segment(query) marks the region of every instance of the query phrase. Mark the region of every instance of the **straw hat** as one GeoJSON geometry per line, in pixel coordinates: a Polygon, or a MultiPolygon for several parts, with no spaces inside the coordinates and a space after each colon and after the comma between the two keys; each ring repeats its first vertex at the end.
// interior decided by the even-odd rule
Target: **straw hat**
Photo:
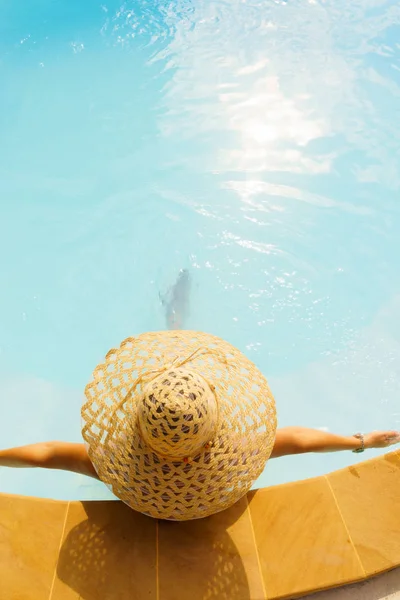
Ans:
{"type": "Polygon", "coordinates": [[[273,448],[276,429],[275,403],[265,378],[250,360],[229,343],[209,334],[187,331],[149,332],[123,341],[119,349],[110,350],[102,364],[95,369],[92,382],[85,389],[86,400],[81,411],[83,423],[82,435],[87,445],[89,456],[101,480],[109,486],[113,493],[132,508],[155,518],[174,520],[184,520],[205,517],[229,507],[245,494],[263,470],[273,448]]]}

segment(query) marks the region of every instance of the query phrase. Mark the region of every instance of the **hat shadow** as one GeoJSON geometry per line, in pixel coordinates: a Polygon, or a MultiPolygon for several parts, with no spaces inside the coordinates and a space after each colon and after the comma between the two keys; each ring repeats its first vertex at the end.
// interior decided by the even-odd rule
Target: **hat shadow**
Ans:
{"type": "Polygon", "coordinates": [[[76,592],[82,600],[129,600],[133,598],[187,600],[250,600],[250,589],[246,572],[240,553],[227,529],[237,522],[248,506],[245,499],[222,513],[200,520],[181,522],[156,521],[135,512],[119,502],[87,502],[71,504],[72,510],[79,511],[78,523],[69,529],[61,548],[57,568],[57,579],[76,592]]]}

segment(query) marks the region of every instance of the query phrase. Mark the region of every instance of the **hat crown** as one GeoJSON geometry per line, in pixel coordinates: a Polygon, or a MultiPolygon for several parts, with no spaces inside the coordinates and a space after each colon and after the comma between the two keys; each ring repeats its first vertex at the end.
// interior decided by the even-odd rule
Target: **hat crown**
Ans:
{"type": "Polygon", "coordinates": [[[139,407],[138,413],[141,432],[146,442],[156,454],[165,457],[180,459],[197,455],[205,445],[213,439],[218,425],[218,408],[215,396],[208,383],[196,372],[183,368],[171,368],[151,381],[145,386],[139,407]]]}

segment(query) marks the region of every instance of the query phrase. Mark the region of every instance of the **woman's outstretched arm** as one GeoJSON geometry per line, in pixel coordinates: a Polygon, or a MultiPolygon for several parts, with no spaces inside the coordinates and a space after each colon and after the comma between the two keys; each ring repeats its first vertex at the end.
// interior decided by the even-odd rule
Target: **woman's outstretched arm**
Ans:
{"type": "MultiPolygon", "coordinates": [[[[0,450],[0,467],[29,468],[41,467],[39,468],[66,470],[89,476],[98,479],[98,476],[90,459],[84,444],[53,441],[28,445],[4,450],[0,450]]],[[[319,430],[297,427],[286,427],[278,430],[271,458],[277,458],[282,456],[315,452],[334,452],[344,450],[354,450],[360,448],[361,440],[354,436],[342,436],[324,432],[319,430]]],[[[386,431],[382,432],[372,432],[364,436],[364,443],[365,449],[374,448],[383,448],[400,442],[400,433],[396,431],[386,431]]]]}
{"type": "Polygon", "coordinates": [[[4,450],[0,450],[0,466],[19,468],[23,467],[28,468],[41,467],[39,468],[56,469],[70,471],[89,476],[98,479],[96,472],[88,456],[86,448],[84,444],[53,441],[52,442],[38,443],[4,450]]]}
{"type": "MultiPolygon", "coordinates": [[[[318,430],[300,427],[288,427],[277,430],[276,439],[271,458],[276,458],[287,455],[320,452],[334,452],[346,450],[352,451],[361,447],[361,443],[360,439],[354,436],[342,436],[318,430]]],[[[396,431],[380,431],[371,433],[364,435],[364,443],[365,449],[374,448],[383,448],[400,442],[400,433],[396,431]]]]}

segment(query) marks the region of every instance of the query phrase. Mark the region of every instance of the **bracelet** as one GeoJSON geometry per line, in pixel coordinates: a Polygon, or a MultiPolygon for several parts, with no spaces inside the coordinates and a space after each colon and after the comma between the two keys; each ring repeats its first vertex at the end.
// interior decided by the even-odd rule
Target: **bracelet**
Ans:
{"type": "Polygon", "coordinates": [[[358,448],[353,450],[352,452],[355,453],[360,453],[364,452],[365,448],[365,442],[364,435],[361,433],[356,433],[358,434],[354,434],[353,438],[354,437],[360,440],[361,444],[362,445],[358,448]]]}

